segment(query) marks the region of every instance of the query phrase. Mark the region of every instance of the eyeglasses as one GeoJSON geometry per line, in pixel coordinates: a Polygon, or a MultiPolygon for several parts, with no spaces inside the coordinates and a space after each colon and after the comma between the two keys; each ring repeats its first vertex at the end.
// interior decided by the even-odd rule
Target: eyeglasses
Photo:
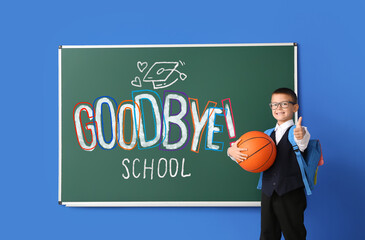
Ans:
{"type": "Polygon", "coordinates": [[[279,106],[280,105],[282,109],[285,109],[289,107],[289,103],[293,104],[294,106],[296,103],[289,101],[282,101],[284,102],[276,103],[270,103],[269,105],[272,110],[276,110],[279,106]]]}

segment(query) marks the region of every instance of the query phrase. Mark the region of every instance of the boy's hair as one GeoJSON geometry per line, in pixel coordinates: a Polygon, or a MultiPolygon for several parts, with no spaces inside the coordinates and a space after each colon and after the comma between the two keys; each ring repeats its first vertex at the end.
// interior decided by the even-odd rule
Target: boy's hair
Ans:
{"type": "Polygon", "coordinates": [[[295,92],[292,90],[288,88],[279,88],[275,90],[272,94],[272,95],[275,94],[286,94],[290,96],[291,96],[293,102],[297,104],[298,102],[297,96],[295,92]]]}

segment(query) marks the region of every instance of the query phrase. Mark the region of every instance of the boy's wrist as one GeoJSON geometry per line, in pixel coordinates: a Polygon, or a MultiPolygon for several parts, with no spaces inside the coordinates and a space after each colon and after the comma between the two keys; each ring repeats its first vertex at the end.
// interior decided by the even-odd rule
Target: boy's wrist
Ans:
{"type": "Polygon", "coordinates": [[[231,157],[231,161],[232,160],[237,163],[237,162],[229,153],[229,149],[231,148],[230,146],[227,150],[227,155],[230,159],[231,157]]]}

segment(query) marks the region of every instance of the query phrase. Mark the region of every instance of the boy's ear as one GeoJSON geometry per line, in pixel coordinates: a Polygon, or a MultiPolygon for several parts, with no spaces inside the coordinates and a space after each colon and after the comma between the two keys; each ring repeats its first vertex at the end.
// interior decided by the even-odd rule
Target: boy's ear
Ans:
{"type": "Polygon", "coordinates": [[[296,104],[294,106],[294,112],[297,112],[299,110],[299,106],[300,105],[296,104]]]}

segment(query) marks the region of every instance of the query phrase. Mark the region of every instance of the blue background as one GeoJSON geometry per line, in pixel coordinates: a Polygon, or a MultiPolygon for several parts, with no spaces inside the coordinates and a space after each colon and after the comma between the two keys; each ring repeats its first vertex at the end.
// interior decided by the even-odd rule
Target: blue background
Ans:
{"type": "Polygon", "coordinates": [[[313,195],[309,197],[305,220],[308,231],[308,239],[364,239],[365,216],[364,197],[365,168],[364,139],[364,93],[365,81],[363,73],[365,54],[364,41],[365,1],[234,1],[230,0],[220,1],[153,1],[8,1],[1,3],[0,12],[1,37],[0,62],[1,97],[0,121],[1,131],[0,142],[1,224],[0,239],[249,239],[258,239],[260,230],[260,208],[67,208],[58,204],[58,46],[74,44],[179,44],[299,42],[299,77],[300,113],[303,117],[303,124],[308,126],[313,136],[321,139],[326,165],[320,169],[319,182],[313,195]]]}

